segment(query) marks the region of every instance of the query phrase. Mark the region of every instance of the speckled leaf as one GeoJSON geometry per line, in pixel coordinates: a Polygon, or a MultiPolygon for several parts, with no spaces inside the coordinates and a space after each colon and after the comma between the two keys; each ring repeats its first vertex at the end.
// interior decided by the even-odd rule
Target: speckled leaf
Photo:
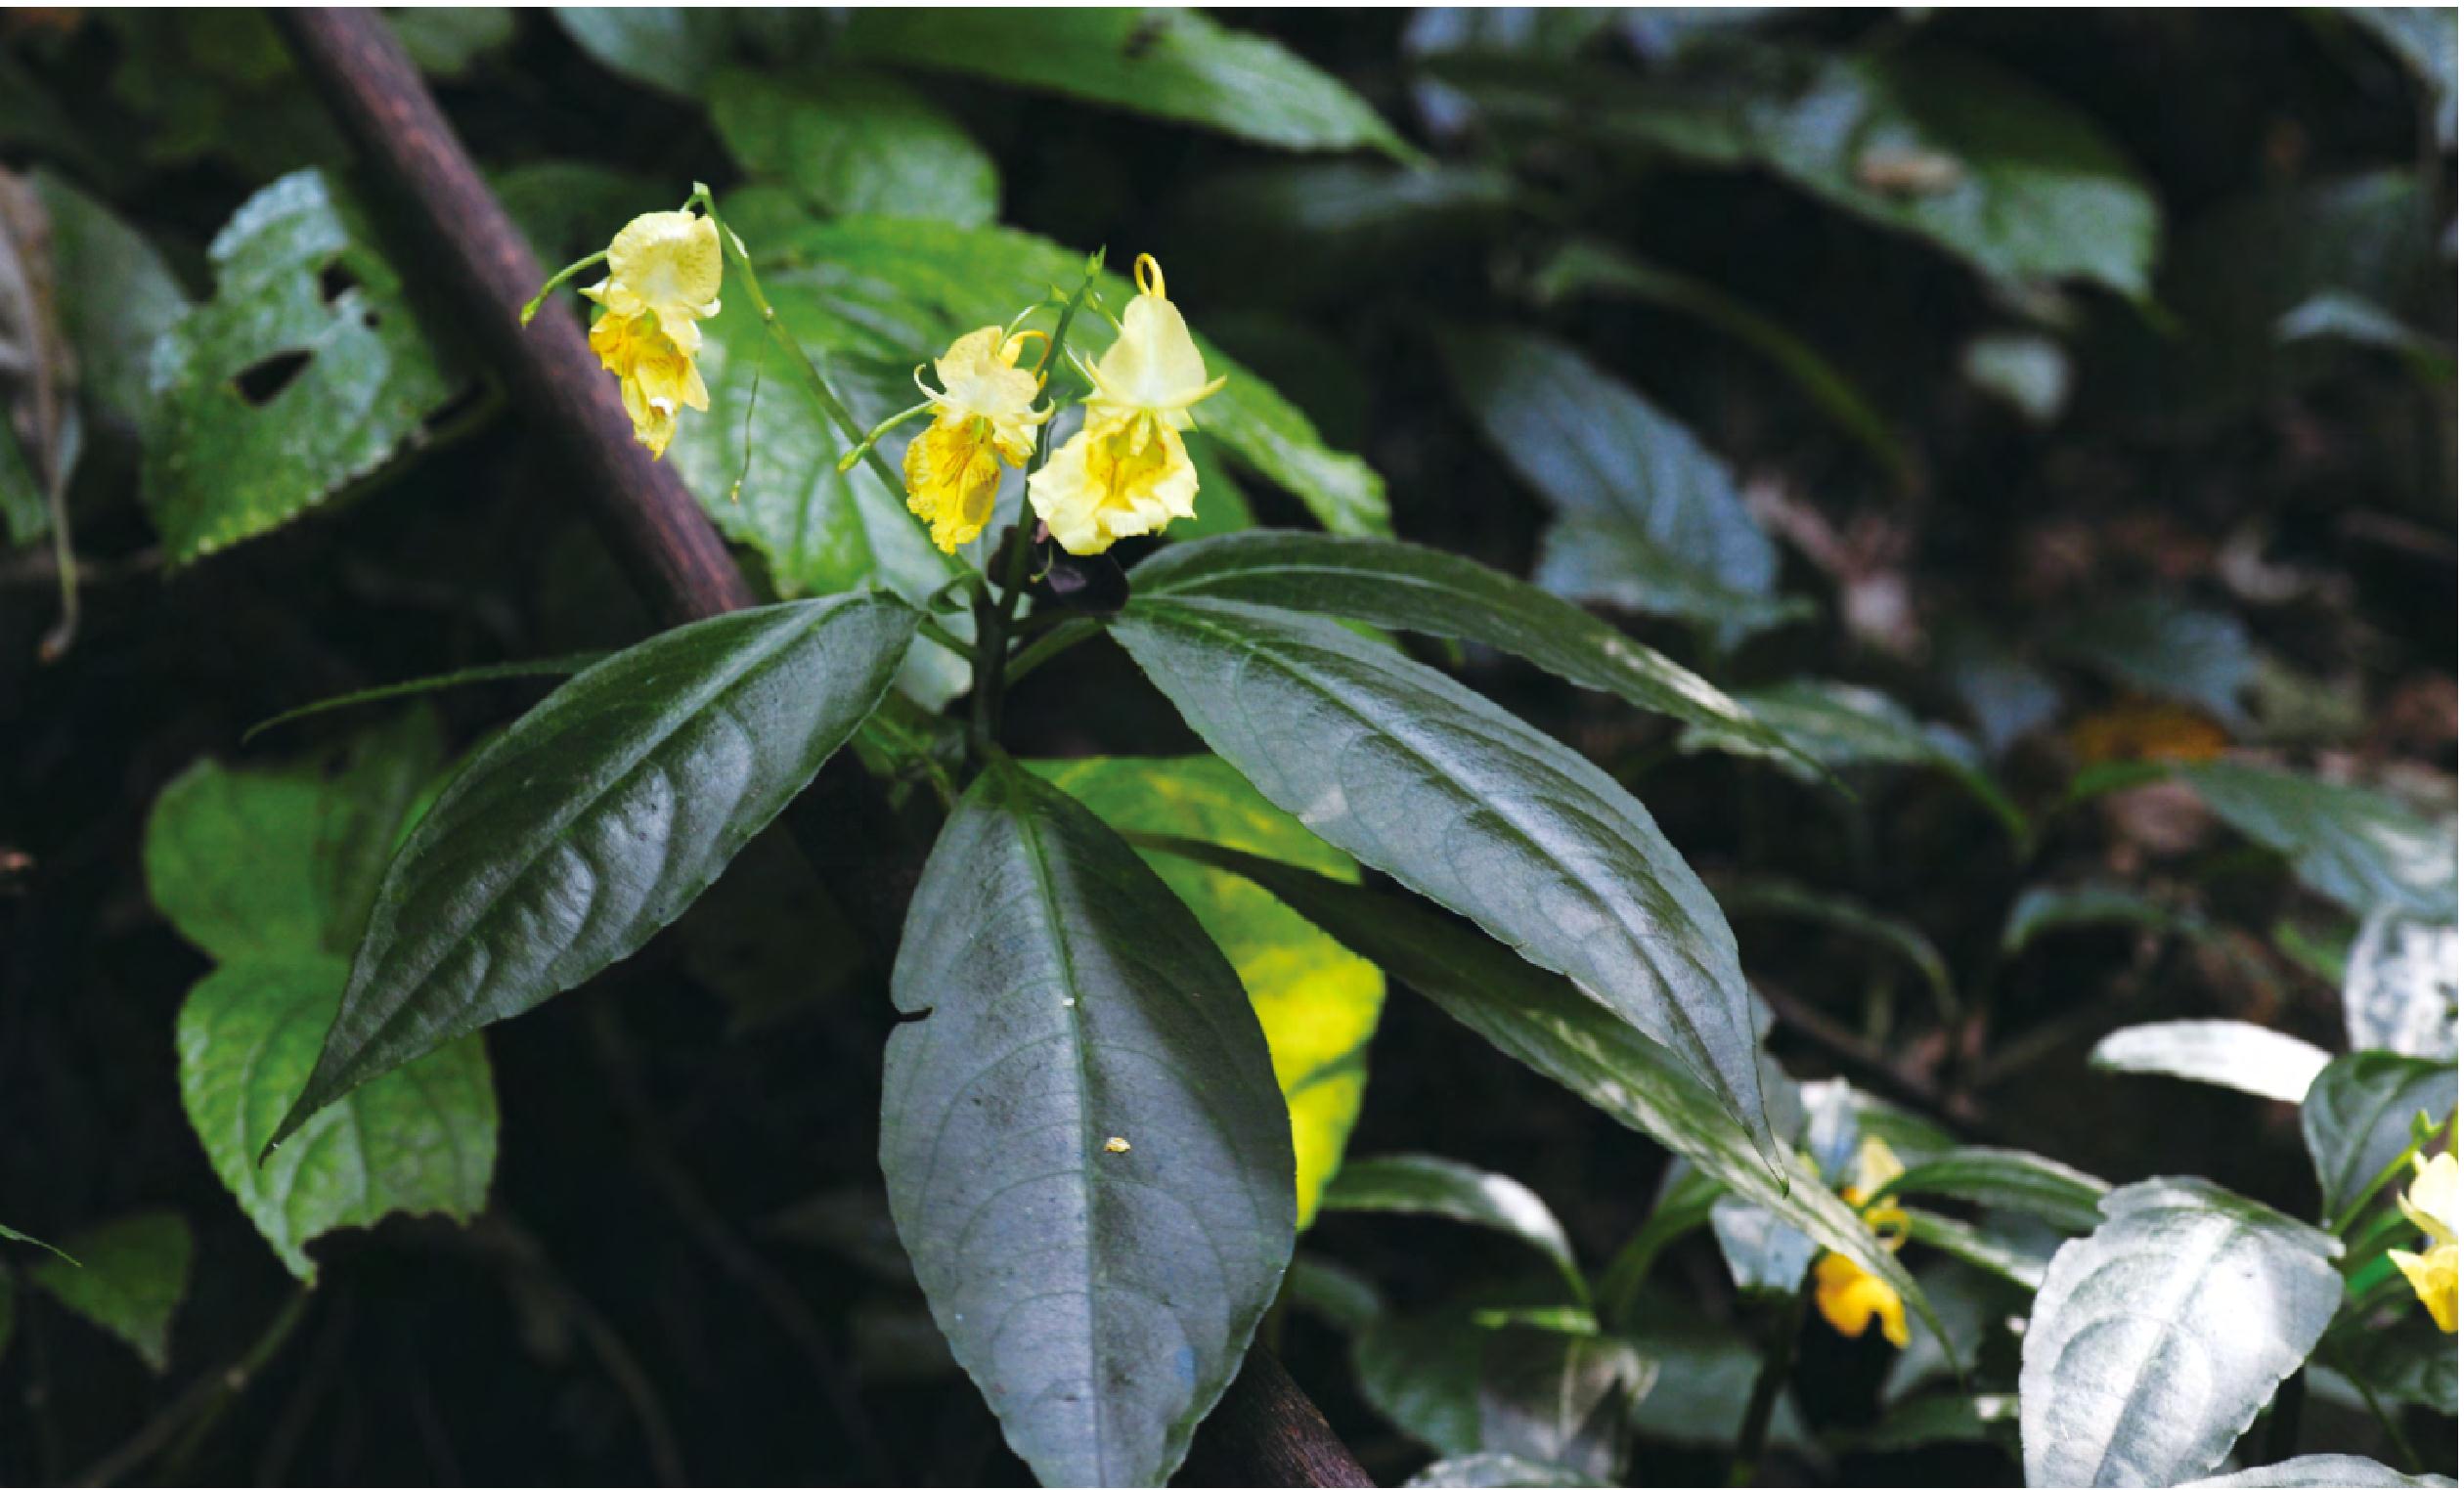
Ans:
{"type": "Polygon", "coordinates": [[[619,653],[572,679],[475,754],[406,841],[385,874],[338,1013],[306,1088],[274,1134],[279,1143],[333,1099],[487,1024],[522,1013],[630,954],[690,904],[741,847],[781,810],[878,704],[914,635],[918,614],[895,597],[875,594],[768,605],[679,628],[619,653]]]}
{"type": "Polygon", "coordinates": [[[1112,633],[1211,748],[1317,835],[1474,921],[1538,965],[1572,976],[1591,997],[1671,1050],[1758,1143],[1771,1150],[1748,998],[1733,936],[1708,893],[1639,804],[1588,761],[1442,676],[1319,618],[1218,600],[1137,596],[1112,633]]]}
{"type": "Polygon", "coordinates": [[[1409,153],[1383,118],[1342,84],[1264,36],[1225,26],[1194,11],[1157,8],[892,10],[857,11],[842,41],[849,57],[902,66],[962,73],[1213,128],[1243,139],[1293,149],[1379,148],[1400,156],[1409,153]]]}
{"type": "MultiPolygon", "coordinates": [[[[1289,1111],[1296,1156],[1298,1218],[1304,1228],[1313,1220],[1329,1176],[1338,1170],[1369,1080],[1365,1058],[1386,996],[1384,975],[1247,880],[1163,854],[1148,854],[1147,862],[1199,920],[1240,977],[1266,1037],[1289,1111]]],[[[1358,875],[1353,863],[1264,799],[1228,765],[1209,755],[1180,758],[1099,758],[1028,764],[1121,833],[1185,836],[1263,855],[1348,880],[1358,875]]]]}
{"type": "Polygon", "coordinates": [[[961,126],[921,93],[888,76],[839,66],[808,77],[783,77],[743,69],[722,69],[707,88],[713,121],[728,151],[750,175],[785,183],[811,206],[824,212],[936,219],[970,228],[998,217],[999,179],[993,159],[961,126]]]}
{"type": "Polygon", "coordinates": [[[1261,530],[1168,546],[1135,567],[1130,581],[1137,593],[1210,597],[1327,614],[1381,627],[1473,641],[1512,653],[1580,685],[1608,692],[1636,707],[1775,750],[1789,748],[1774,732],[1708,680],[1557,595],[1457,555],[1403,543],[1281,530],[1261,530]]]}
{"type": "Polygon", "coordinates": [[[2421,1058],[2453,1060],[2457,1053],[2459,944],[2456,923],[2427,921],[2385,906],[2366,920],[2347,958],[2343,981],[2343,1002],[2349,1040],[2355,1050],[2386,1050],[2421,1058]]]}
{"type": "Polygon", "coordinates": [[[2302,1102],[2302,1129],[2321,1187],[2323,1215],[2340,1216],[2409,1145],[2416,1117],[2438,1126],[2457,1109],[2458,1074],[2454,1063],[2421,1060],[2374,1050],[2344,1055],[2328,1065],[2311,1084],[2302,1102]]]}
{"type": "Polygon", "coordinates": [[[217,276],[215,296],[165,331],[153,353],[143,483],[144,497],[172,560],[190,560],[291,521],[420,438],[426,419],[452,401],[464,380],[414,318],[397,270],[379,251],[357,207],[327,175],[309,169],[282,178],[247,199],[208,249],[217,276]]]}
{"type": "Polygon", "coordinates": [[[2103,1201],[2104,1224],[2059,1249],[2039,1292],[2023,1343],[2020,1395],[2027,1482],[2034,1486],[2172,1485],[2214,1470],[2287,1375],[2300,1367],[2333,1315],[2344,1292],[2333,1262],[2342,1248],[2324,1233],[2198,1179],[2151,1179],[2115,1191],[2103,1201]]]}
{"type": "Polygon", "coordinates": [[[171,1323],[189,1288],[193,1245],[190,1227],[183,1217],[171,1211],[147,1211],[119,1218],[68,1237],[62,1246],[66,1255],[43,1259],[27,1270],[27,1280],[72,1311],[127,1342],[157,1375],[168,1368],[171,1323]]]}
{"type": "Polygon", "coordinates": [[[307,1283],[317,1276],[303,1244],[333,1230],[373,1224],[390,1213],[439,1211],[463,1220],[483,1208],[497,1152],[497,1109],[481,1037],[469,1035],[359,1088],[319,1113],[260,1167],[257,1159],[309,1074],[351,970],[339,957],[241,962],[223,967],[193,987],[180,1014],[177,1033],[183,1103],[214,1167],[287,1268],[307,1283]]]}
{"type": "Polygon", "coordinates": [[[1007,1441],[1046,1484],[1162,1484],[1179,1465],[1193,1429],[1229,1382],[1291,1257],[1295,1226],[1294,1153],[1269,1055],[1237,977],[1193,916],[1123,842],[1065,793],[999,760],[980,776],[946,826],[918,884],[893,977],[893,999],[907,1018],[891,1032],[884,1080],[881,1160],[900,1235],[943,1333],[1001,1422],[1007,1441]]]}

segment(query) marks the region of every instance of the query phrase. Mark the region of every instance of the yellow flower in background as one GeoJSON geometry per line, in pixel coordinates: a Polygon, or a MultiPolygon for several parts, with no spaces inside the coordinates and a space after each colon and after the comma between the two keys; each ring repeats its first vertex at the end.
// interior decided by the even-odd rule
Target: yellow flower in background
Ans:
{"type": "Polygon", "coordinates": [[[2441,1330],[2452,1334],[2458,1330],[2458,1161],[2451,1151],[2426,1161],[2414,1156],[2415,1178],[2407,1192],[2398,1198],[2400,1209],[2433,1244],[2426,1254],[2391,1249],[2388,1256],[2403,1274],[2441,1330]]]}
{"type": "Polygon", "coordinates": [[[943,389],[922,389],[936,416],[933,423],[908,444],[903,470],[908,508],[930,524],[932,542],[946,553],[978,537],[991,514],[1003,461],[1022,466],[1034,452],[1035,428],[1051,416],[1052,410],[1033,407],[1040,387],[1036,375],[1016,366],[1026,342],[1040,331],[1004,336],[1001,328],[990,325],[959,337],[934,365],[943,389]]]}
{"type": "Polygon", "coordinates": [[[1078,365],[1095,389],[1085,402],[1085,424],[1030,482],[1030,502],[1062,548],[1080,555],[1101,553],[1120,539],[1159,531],[1172,519],[1193,517],[1199,480],[1180,434],[1196,424],[1190,409],[1221,388],[1224,378],[1208,381],[1204,361],[1181,315],[1166,296],[1163,272],[1152,255],[1141,255],[1134,271],[1140,292],[1122,314],[1120,336],[1097,363],[1078,365]]]}
{"type": "MultiPolygon", "coordinates": [[[[1818,1262],[1815,1272],[1815,1305],[1827,1323],[1845,1337],[1861,1337],[1878,1316],[1885,1337],[1896,1347],[1905,1348],[1911,1341],[1904,1301],[1892,1287],[1844,1254],[1829,1251],[1818,1262]]],[[[1842,1190],[1843,1198],[1853,1206],[1862,1207],[1905,1169],[1895,1155],[1880,1139],[1868,1135],[1859,1146],[1852,1182],[1842,1190]]],[[[1866,1221],[1894,1251],[1904,1242],[1910,1221],[1904,1209],[1887,1205],[1866,1213],[1866,1221]]]]}
{"type": "Polygon", "coordinates": [[[681,210],[638,215],[617,234],[608,250],[609,277],[580,292],[603,308],[589,337],[603,366],[617,375],[638,440],[659,457],[673,438],[679,409],[708,410],[708,396],[694,360],[701,347],[700,322],[719,313],[723,261],[716,226],[710,219],[681,210]]]}

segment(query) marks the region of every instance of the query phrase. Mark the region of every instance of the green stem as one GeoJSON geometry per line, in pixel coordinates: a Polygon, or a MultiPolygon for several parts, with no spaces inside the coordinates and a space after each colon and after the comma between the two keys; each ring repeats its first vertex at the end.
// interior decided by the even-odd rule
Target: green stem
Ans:
{"type": "Polygon", "coordinates": [[[948,631],[927,615],[919,621],[919,630],[921,635],[961,658],[972,663],[976,657],[976,649],[964,640],[948,631]]]}
{"type": "Polygon", "coordinates": [[[1756,1477],[1780,1396],[1794,1366],[1798,1343],[1805,1324],[1812,1288],[1810,1273],[1781,1316],[1776,1320],[1738,1435],[1731,1468],[1730,1485],[1739,1487],[1750,1485],[1756,1477]]]}
{"type": "Polygon", "coordinates": [[[1039,637],[1014,654],[1003,671],[1002,679],[1004,688],[1015,685],[1022,679],[1052,658],[1097,634],[1101,629],[1095,622],[1081,618],[1074,618],[1047,631],[1039,637]]]}
{"type": "Polygon", "coordinates": [[[2421,1147],[2417,1140],[2401,1152],[2360,1191],[2354,1201],[2330,1223],[2328,1230],[2340,1237],[2349,1230],[2389,1183],[2393,1182],[2408,1165],[2421,1147]]]}
{"type": "Polygon", "coordinates": [[[547,300],[556,289],[587,269],[608,259],[608,250],[602,249],[565,267],[550,279],[523,308],[520,315],[520,324],[527,326],[547,300]]]}

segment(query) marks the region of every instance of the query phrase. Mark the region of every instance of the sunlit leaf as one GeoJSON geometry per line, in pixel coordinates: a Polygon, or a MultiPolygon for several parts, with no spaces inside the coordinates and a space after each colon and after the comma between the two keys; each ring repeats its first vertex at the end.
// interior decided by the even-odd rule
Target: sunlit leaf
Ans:
{"type": "Polygon", "coordinates": [[[2453,1060],[2457,1051],[2459,947],[2456,924],[2424,921],[2388,906],[2368,917],[2345,961],[2343,1000],[2349,1039],[2355,1050],[2382,1050],[2430,1059],[2453,1060]]]}
{"type": "Polygon", "coordinates": [[[2090,1054],[2090,1064],[2103,1070],[2169,1076],[2225,1087],[2283,1102],[2299,1103],[2331,1059],[2328,1053],[2297,1037],[2257,1025],[2236,1021],[2178,1021],[2127,1027],[2103,1037],[2090,1054]]]}
{"type": "Polygon", "coordinates": [[[2422,1060],[2380,1051],[2365,1051],[2340,1057],[2325,1067],[2302,1100],[2302,1128],[2319,1182],[2325,1216],[2339,1216],[2367,1193],[2370,1185],[2411,1143],[2416,1119],[2437,1127],[2456,1111],[2458,1083],[2455,1064],[2422,1060]]]}
{"type": "Polygon", "coordinates": [[[1539,1196],[1512,1177],[1429,1155],[1397,1155],[1352,1160],[1340,1170],[1326,1191],[1325,1204],[1329,1209],[1428,1215],[1486,1228],[1519,1239],[1542,1252],[1560,1270],[1578,1301],[1589,1294],[1563,1228],[1539,1196]]]}

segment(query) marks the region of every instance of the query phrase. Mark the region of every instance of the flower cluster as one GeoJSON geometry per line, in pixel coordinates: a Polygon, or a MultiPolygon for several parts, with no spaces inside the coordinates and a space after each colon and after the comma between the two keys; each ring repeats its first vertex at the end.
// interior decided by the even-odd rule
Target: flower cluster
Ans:
{"type": "Polygon", "coordinates": [[[1024,346],[1042,332],[1004,333],[1000,327],[988,326],[960,336],[934,365],[942,390],[923,387],[920,367],[915,374],[936,416],[932,425],[910,442],[902,464],[908,508],[930,525],[932,542],[946,553],[978,537],[991,514],[1003,463],[1022,467],[1033,454],[1036,427],[1052,416],[1051,407],[1034,408],[1040,386],[1036,375],[1016,366],[1024,346]]]}
{"type": "Polygon", "coordinates": [[[659,458],[673,439],[681,408],[708,411],[708,392],[694,361],[701,347],[701,320],[717,315],[724,264],[716,226],[710,218],[682,210],[640,214],[617,234],[607,253],[608,278],[580,291],[603,308],[590,334],[590,344],[605,368],[616,374],[637,440],[659,458]]]}

